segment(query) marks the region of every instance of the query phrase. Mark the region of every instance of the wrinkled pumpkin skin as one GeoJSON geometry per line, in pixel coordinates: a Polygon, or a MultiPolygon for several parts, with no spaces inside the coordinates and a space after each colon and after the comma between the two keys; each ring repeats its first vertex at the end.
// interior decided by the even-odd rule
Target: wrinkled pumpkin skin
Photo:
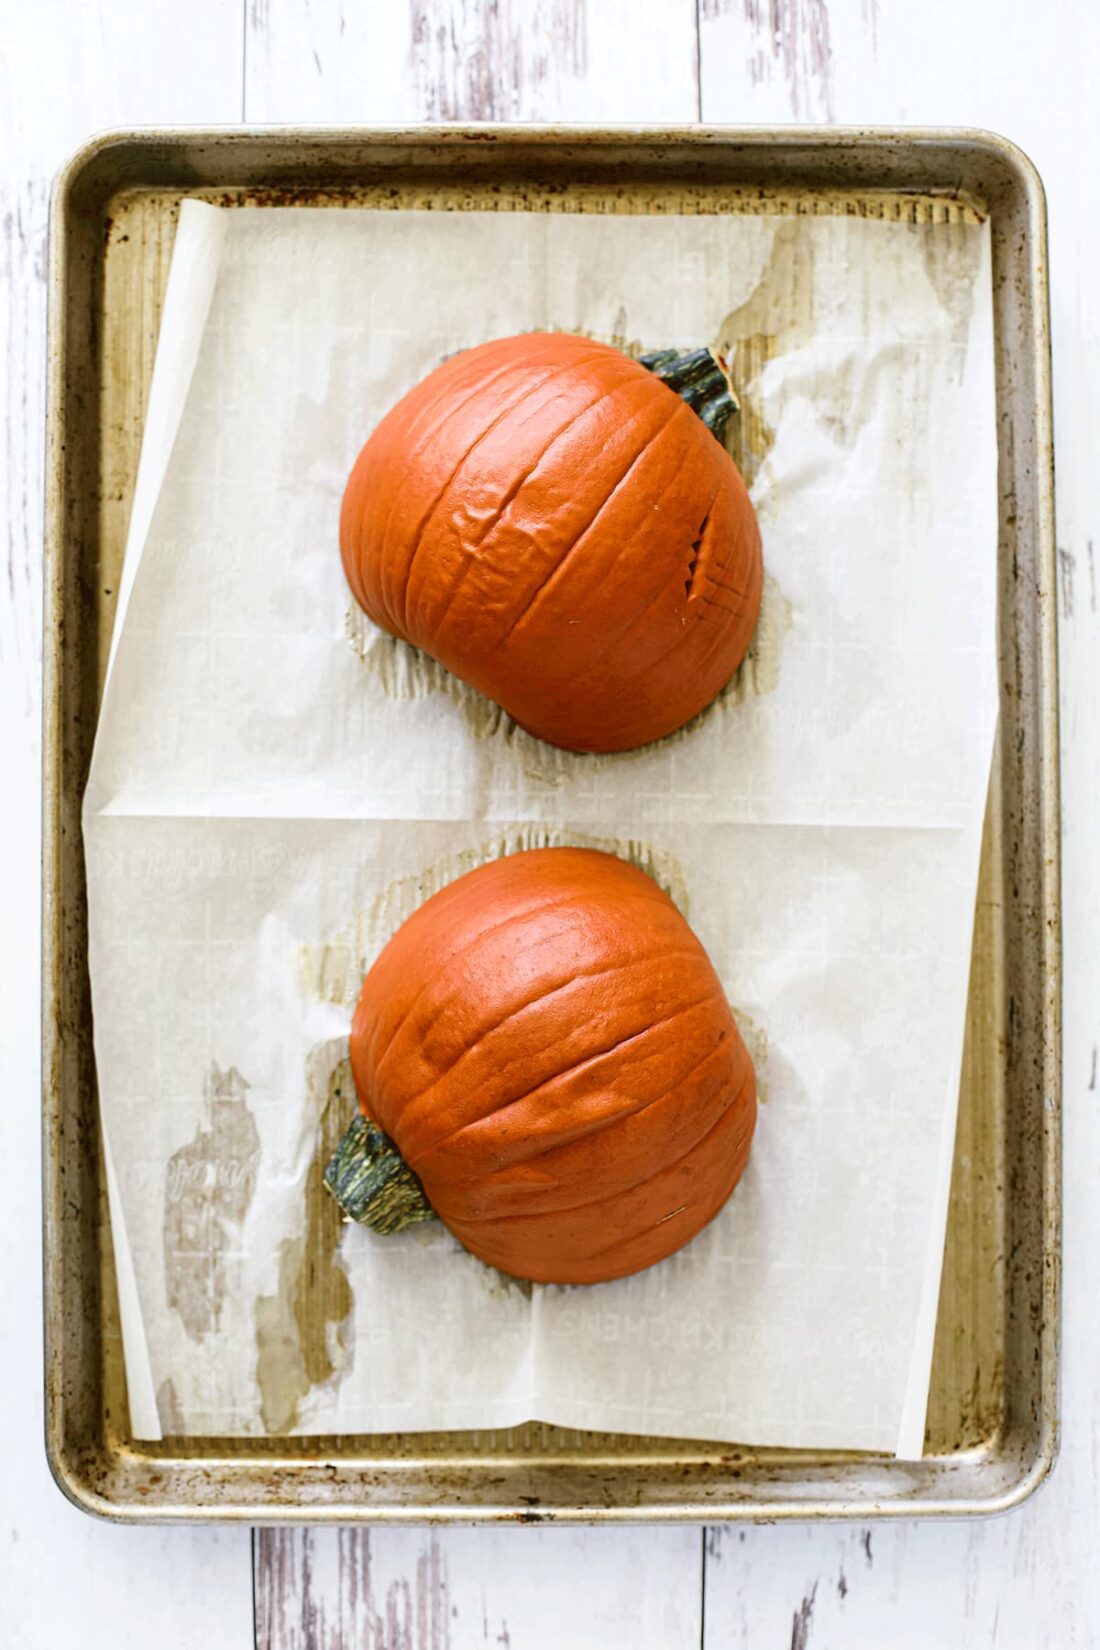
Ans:
{"type": "Polygon", "coordinates": [[[488,343],[451,358],[409,392],[382,420],[356,461],[344,498],[340,530],[342,557],[352,592],[373,622],[431,656],[506,710],[523,728],[547,742],[578,751],[614,752],[649,743],[680,727],[712,701],[740,664],[756,623],[762,584],[761,538],[744,483],[730,456],[676,392],[617,349],[568,334],[532,334],[488,343]]]}
{"type": "Polygon", "coordinates": [[[687,1243],[722,1207],[746,1165],[756,1114],[754,1069],[708,956],[677,908],[647,875],[615,857],[594,851],[556,848],[526,852],[486,864],[431,897],[395,934],[365,978],[351,1033],[351,1062],[362,1111],[392,1138],[442,1220],[467,1249],[502,1272],[549,1283],[595,1283],[647,1268],[687,1243]]]}

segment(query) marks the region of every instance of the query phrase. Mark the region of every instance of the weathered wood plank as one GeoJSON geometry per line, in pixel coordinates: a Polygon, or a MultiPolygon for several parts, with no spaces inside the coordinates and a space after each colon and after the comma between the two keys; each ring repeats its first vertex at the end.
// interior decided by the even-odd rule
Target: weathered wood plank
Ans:
{"type": "Polygon", "coordinates": [[[332,0],[249,0],[246,51],[246,111],[248,120],[333,122],[486,120],[677,121],[694,119],[697,111],[695,0],[472,0],[375,0],[369,7],[332,0]]]}
{"type": "Polygon", "coordinates": [[[0,868],[0,1039],[0,1155],[14,1170],[0,1208],[0,1251],[12,1261],[0,1268],[0,1595],[4,1612],[0,1640],[17,1650],[110,1642],[121,1650],[158,1641],[196,1650],[211,1644],[242,1650],[253,1637],[247,1531],[122,1530],[94,1523],[66,1504],[49,1478],[42,1445],[39,1269],[36,1258],[39,1231],[38,830],[45,282],[45,241],[49,180],[66,152],[96,129],[140,121],[229,121],[239,117],[241,94],[241,16],[238,1],[196,0],[186,8],[150,7],[141,0],[106,0],[79,6],[43,0],[34,6],[5,6],[0,69],[0,490],[2,589],[0,593],[0,766],[6,790],[0,868]]]}
{"type": "Polygon", "coordinates": [[[823,122],[835,119],[834,38],[839,20],[849,17],[852,5],[829,6],[828,0],[699,0],[701,119],[745,123],[823,122]]]}
{"type": "Polygon", "coordinates": [[[605,1530],[468,1529],[258,1531],[256,1575],[257,1650],[476,1650],[486,1646],[533,1650],[606,1650],[629,1641],[632,1650],[696,1650],[701,1633],[701,1533],[696,1529],[605,1530]]]}
{"type": "Polygon", "coordinates": [[[1058,471],[1065,983],[1065,1292],[1062,1456],[1051,1483],[1036,1500],[1011,1517],[967,1526],[878,1526],[864,1530],[766,1529],[710,1534],[706,1572],[705,1650],[768,1643],[924,1650],[928,1645],[1025,1647],[1100,1643],[1100,1578],[1092,1555],[1100,1514],[1100,1390],[1100,1330],[1095,1310],[1100,1128],[1096,1073],[1100,1026],[1100,961],[1094,939],[1100,925],[1100,783],[1096,759],[1100,730],[1100,636],[1096,594],[1097,507],[1092,456],[1100,442],[1100,340],[1086,276],[1100,258],[1100,226],[1081,196],[1082,159],[1100,145],[1100,118],[1072,65],[1093,59],[1100,48],[1100,26],[1093,10],[1078,5],[1039,15],[1022,0],[958,7],[936,0],[917,8],[822,0],[704,0],[701,21],[702,108],[707,121],[829,119],[850,123],[972,124],[1000,130],[1023,145],[1043,172],[1049,199],[1058,471]]]}

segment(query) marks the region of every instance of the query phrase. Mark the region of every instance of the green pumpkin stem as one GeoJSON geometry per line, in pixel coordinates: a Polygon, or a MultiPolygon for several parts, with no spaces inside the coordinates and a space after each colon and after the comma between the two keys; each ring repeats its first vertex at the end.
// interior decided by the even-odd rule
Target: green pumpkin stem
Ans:
{"type": "Polygon", "coordinates": [[[740,407],[724,363],[710,348],[701,348],[683,355],[672,348],[640,356],[640,363],[669,386],[692,408],[715,437],[722,443],[727,421],[740,407]]]}
{"type": "Polygon", "coordinates": [[[384,1235],[395,1233],[407,1227],[436,1217],[418,1178],[403,1160],[392,1141],[374,1124],[358,1114],[343,1137],[324,1174],[324,1182],[346,1216],[384,1235]]]}

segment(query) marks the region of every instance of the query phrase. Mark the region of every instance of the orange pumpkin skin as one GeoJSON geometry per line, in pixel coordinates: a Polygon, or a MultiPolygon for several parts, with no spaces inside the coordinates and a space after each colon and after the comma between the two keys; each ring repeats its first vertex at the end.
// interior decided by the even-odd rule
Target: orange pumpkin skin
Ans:
{"type": "Polygon", "coordinates": [[[647,875],[613,856],[589,850],[555,848],[521,853],[483,865],[430,898],[393,936],[366,977],[352,1023],[351,1060],[361,1110],[391,1137],[443,1221],[469,1251],[505,1273],[549,1283],[595,1283],[647,1268],[687,1243],[722,1208],[746,1165],[756,1114],[755,1072],[710,960],[674,904],[647,875]]]}
{"type": "Polygon", "coordinates": [[[374,623],[430,655],[506,710],[523,728],[550,743],[579,751],[613,752],[646,744],[679,728],[712,701],[740,664],[756,624],[763,578],[759,529],[742,478],[728,453],[675,391],[619,350],[572,335],[535,333],[488,343],[452,357],[415,387],[384,417],[361,451],[345,491],[340,526],[341,555],[353,594],[374,623]]]}

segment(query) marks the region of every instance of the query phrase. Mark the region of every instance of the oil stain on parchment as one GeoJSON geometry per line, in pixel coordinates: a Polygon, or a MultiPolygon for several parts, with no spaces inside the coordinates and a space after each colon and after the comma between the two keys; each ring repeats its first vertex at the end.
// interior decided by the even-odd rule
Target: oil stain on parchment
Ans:
{"type": "Polygon", "coordinates": [[[269,1434],[289,1433],[297,1424],[302,1402],[313,1389],[341,1378],[351,1364],[351,1286],[339,1253],[342,1220],[339,1207],[323,1185],[323,1174],[357,1104],[345,1039],[321,1043],[312,1050],[306,1062],[306,1103],[315,1131],[314,1146],[303,1189],[304,1231],[280,1242],[277,1289],[274,1295],[259,1297],[255,1304],[256,1367],[263,1425],[269,1434]]]}
{"type": "Polygon", "coordinates": [[[483,1275],[482,1282],[488,1297],[503,1301],[515,1296],[529,1301],[533,1297],[534,1285],[531,1280],[504,1273],[473,1256],[483,1275]]]}
{"type": "Polygon", "coordinates": [[[754,1018],[731,1003],[731,1011],[743,1041],[752,1060],[756,1076],[758,1101],[765,1104],[768,1096],[765,1075],[768,1056],[769,1040],[766,1027],[754,1018]]]}
{"type": "Polygon", "coordinates": [[[185,1430],[183,1417],[174,1383],[170,1377],[162,1381],[158,1387],[156,1395],[157,1412],[162,1434],[166,1437],[181,1436],[185,1430]]]}
{"type": "Polygon", "coordinates": [[[756,284],[746,300],[724,317],[711,346],[725,359],[742,410],[727,426],[726,443],[751,490],[774,442],[775,432],[764,417],[758,393],[759,379],[769,361],[810,341],[813,333],[814,237],[812,220],[795,217],[778,222],[769,252],[756,284]]]}
{"type": "Polygon", "coordinates": [[[932,221],[914,226],[920,242],[924,271],[951,324],[952,376],[961,383],[965,369],[968,343],[976,295],[976,285],[982,257],[981,231],[968,214],[949,201],[934,205],[932,221]]]}
{"type": "Polygon", "coordinates": [[[198,1343],[218,1326],[228,1287],[228,1263],[253,1198],[261,1141],[246,1099],[249,1085],[234,1066],[225,1072],[212,1062],[204,1087],[210,1124],[199,1127],[192,1141],[172,1154],[165,1171],[163,1246],[168,1303],[178,1314],[190,1338],[198,1343]]]}
{"type": "Polygon", "coordinates": [[[666,892],[686,918],[690,912],[685,871],[679,859],[670,852],[639,839],[606,837],[555,826],[532,823],[500,829],[478,846],[443,857],[417,872],[394,880],[372,896],[365,888],[352,890],[350,905],[358,914],[353,924],[321,944],[302,944],[297,955],[300,986],[307,999],[346,1006],[355,1004],[367,969],[389,938],[426,900],[459,877],[492,860],[534,848],[566,846],[587,848],[614,854],[643,870],[666,892]]]}

